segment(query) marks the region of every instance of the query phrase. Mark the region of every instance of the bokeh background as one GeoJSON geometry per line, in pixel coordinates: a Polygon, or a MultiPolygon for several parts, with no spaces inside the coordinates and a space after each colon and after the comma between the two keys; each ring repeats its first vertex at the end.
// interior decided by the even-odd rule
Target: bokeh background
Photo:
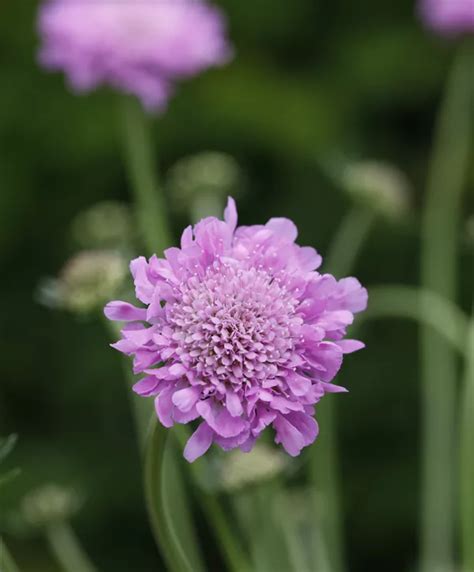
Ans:
{"type": "MultiPolygon", "coordinates": [[[[161,566],[149,529],[142,498],[140,461],[119,356],[108,347],[109,339],[100,316],[81,317],[45,306],[40,284],[58,272],[79,247],[71,225],[79,213],[103,200],[131,201],[122,155],[116,94],[104,90],[85,97],[75,97],[65,87],[62,75],[45,73],[37,66],[36,0],[3,0],[0,10],[0,258],[1,262],[0,301],[0,434],[18,433],[19,441],[7,464],[21,468],[21,475],[11,482],[0,499],[0,526],[24,572],[54,572],[58,569],[41,535],[23,525],[18,515],[23,497],[35,487],[53,481],[80,489],[84,504],[72,523],[100,570],[120,572],[156,570],[161,566]]],[[[353,273],[367,286],[388,283],[416,284],[419,279],[419,224],[435,117],[456,44],[430,35],[417,20],[413,0],[369,0],[347,1],[281,0],[246,2],[219,0],[227,15],[237,58],[227,67],[206,73],[180,87],[166,114],[153,120],[157,164],[164,176],[179,159],[206,150],[224,151],[238,161],[245,183],[239,198],[240,221],[250,225],[278,215],[293,218],[300,229],[300,242],[314,246],[324,255],[352,200],[333,176],[331,167],[339,161],[377,160],[395,165],[409,181],[410,205],[402,217],[377,220],[353,273]]],[[[419,404],[417,326],[407,321],[383,320],[364,324],[359,334],[369,349],[349,358],[339,380],[351,393],[338,398],[345,535],[351,572],[411,570],[416,560],[419,489],[419,404]]],[[[462,306],[469,312],[472,288],[471,239],[464,227],[458,230],[462,240],[462,306]]],[[[170,207],[168,215],[177,236],[190,214],[170,207]]],[[[465,220],[474,203],[471,192],[464,207],[465,220]]]]}

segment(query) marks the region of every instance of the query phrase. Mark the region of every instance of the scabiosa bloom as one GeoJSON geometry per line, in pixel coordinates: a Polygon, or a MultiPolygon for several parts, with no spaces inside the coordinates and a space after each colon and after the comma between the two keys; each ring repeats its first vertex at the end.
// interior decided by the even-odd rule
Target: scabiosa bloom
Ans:
{"type": "Polygon", "coordinates": [[[146,306],[141,308],[119,301],[109,302],[104,311],[109,319],[129,322],[122,331],[122,339],[113,346],[125,354],[134,356],[134,373],[145,375],[133,388],[141,396],[154,396],[158,418],[165,427],[200,419],[200,424],[185,447],[184,456],[190,462],[206,452],[213,442],[228,450],[238,447],[248,452],[265,427],[272,425],[276,433],[275,439],[292,456],[298,455],[302,448],[312,443],[318,434],[318,426],[314,417],[315,405],[327,392],[340,392],[346,390],[331,383],[342,364],[343,355],[364,347],[361,342],[344,339],[346,328],[353,320],[353,314],[366,308],[367,292],[354,277],[337,280],[331,275],[316,272],[322,261],[315,249],[296,245],[297,229],[289,219],[273,218],[265,225],[237,227],[237,213],[234,201],[230,198],[222,221],[211,216],[184,230],[180,247],[165,250],[165,259],[137,257],[131,264],[137,298],[146,306]]]}
{"type": "Polygon", "coordinates": [[[40,52],[40,61],[47,69],[64,71],[73,89],[79,92],[91,91],[100,85],[106,84],[124,92],[136,95],[147,109],[160,109],[165,105],[177,80],[193,76],[207,68],[226,63],[231,54],[225,35],[225,24],[221,13],[201,0],[149,0],[145,2],[129,0],[49,0],[41,8],[39,18],[39,29],[43,42],[40,52]]]}
{"type": "Polygon", "coordinates": [[[420,16],[427,27],[442,35],[451,36],[455,36],[474,32],[474,0],[420,0],[419,7],[420,16]]]}

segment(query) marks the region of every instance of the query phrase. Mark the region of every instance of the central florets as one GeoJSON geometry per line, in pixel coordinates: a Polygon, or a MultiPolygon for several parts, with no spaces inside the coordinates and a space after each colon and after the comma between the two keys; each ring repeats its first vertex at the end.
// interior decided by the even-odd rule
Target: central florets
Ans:
{"type": "Polygon", "coordinates": [[[182,299],[173,305],[169,315],[169,321],[174,327],[173,339],[178,343],[177,353],[181,361],[192,368],[207,387],[203,388],[205,393],[223,392],[229,384],[235,389],[257,383],[263,386],[271,387],[280,370],[291,358],[297,326],[301,324],[301,319],[294,313],[298,301],[266,271],[254,268],[244,269],[237,265],[216,263],[208,269],[203,277],[194,276],[181,286],[182,299]]]}

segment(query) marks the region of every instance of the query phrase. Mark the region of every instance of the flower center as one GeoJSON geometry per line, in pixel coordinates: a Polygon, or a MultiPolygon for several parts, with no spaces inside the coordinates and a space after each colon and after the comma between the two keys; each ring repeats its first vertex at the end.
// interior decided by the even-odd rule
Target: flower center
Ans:
{"type": "Polygon", "coordinates": [[[297,332],[302,320],[296,313],[297,300],[273,277],[265,271],[254,268],[243,269],[239,266],[216,262],[203,277],[192,276],[181,288],[181,301],[172,305],[169,314],[169,322],[174,328],[173,335],[181,361],[197,372],[197,379],[205,383],[207,393],[224,392],[227,387],[239,388],[257,384],[272,388],[281,370],[290,360],[297,332]]]}

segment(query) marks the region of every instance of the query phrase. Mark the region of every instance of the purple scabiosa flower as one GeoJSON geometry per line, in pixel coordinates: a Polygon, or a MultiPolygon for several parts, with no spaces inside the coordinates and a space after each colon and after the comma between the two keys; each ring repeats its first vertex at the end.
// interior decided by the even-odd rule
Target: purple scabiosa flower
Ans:
{"type": "Polygon", "coordinates": [[[451,36],[474,33],[474,0],[420,0],[419,5],[419,11],[422,20],[427,27],[442,35],[451,36]]]}
{"type": "Polygon", "coordinates": [[[139,257],[131,262],[136,294],[145,307],[140,308],[121,301],[110,302],[104,310],[108,319],[129,322],[122,331],[122,339],[112,347],[134,358],[134,373],[145,375],[133,388],[141,396],[154,396],[157,416],[164,426],[201,420],[186,446],[183,456],[191,462],[206,452],[213,442],[228,450],[238,447],[249,452],[263,429],[272,424],[276,434],[275,439],[293,457],[317,438],[318,426],[314,417],[315,405],[326,393],[347,391],[331,383],[341,366],[344,354],[363,348],[362,342],[344,339],[347,326],[353,322],[354,314],[367,308],[367,292],[354,277],[337,280],[331,275],[316,272],[322,261],[315,249],[296,245],[297,229],[289,219],[273,218],[265,225],[237,227],[237,212],[233,199],[229,199],[223,221],[211,216],[184,230],[180,248],[167,248],[164,259],[139,257]]]}
{"type": "Polygon", "coordinates": [[[225,23],[221,13],[201,0],[149,0],[145,2],[129,0],[49,0],[41,7],[39,17],[39,30],[43,41],[40,53],[40,61],[47,69],[64,71],[73,89],[79,92],[91,91],[100,85],[106,84],[124,92],[136,95],[147,109],[154,110],[163,108],[172,92],[177,80],[193,76],[209,67],[223,64],[229,60],[231,52],[225,36],[225,23]]]}

